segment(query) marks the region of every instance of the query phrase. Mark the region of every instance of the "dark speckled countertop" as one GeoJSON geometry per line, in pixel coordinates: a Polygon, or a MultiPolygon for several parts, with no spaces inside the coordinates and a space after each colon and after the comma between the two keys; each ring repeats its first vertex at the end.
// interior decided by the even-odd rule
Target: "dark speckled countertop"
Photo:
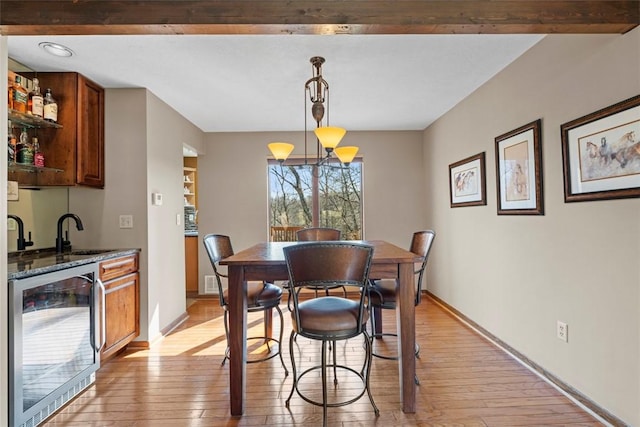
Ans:
{"type": "Polygon", "coordinates": [[[65,269],[82,265],[137,253],[141,250],[137,249],[78,249],[68,250],[60,254],[56,254],[54,248],[46,248],[48,249],[22,251],[10,253],[8,257],[8,280],[20,279],[65,269]]]}

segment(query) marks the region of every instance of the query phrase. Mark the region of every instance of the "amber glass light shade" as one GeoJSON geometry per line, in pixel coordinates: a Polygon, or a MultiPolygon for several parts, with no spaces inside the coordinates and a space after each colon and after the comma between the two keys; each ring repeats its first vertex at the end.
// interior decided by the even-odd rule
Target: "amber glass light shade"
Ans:
{"type": "Polygon", "coordinates": [[[268,147],[275,159],[281,162],[287,159],[290,154],[294,149],[294,145],[289,143],[283,142],[273,142],[268,144],[268,147]]]}
{"type": "Polygon", "coordinates": [[[359,149],[357,146],[345,146],[341,147],[337,147],[334,151],[336,155],[343,164],[348,165],[352,162],[356,155],[359,149]]]}
{"type": "Polygon", "coordinates": [[[314,132],[322,146],[328,151],[333,151],[340,142],[346,133],[346,129],[338,127],[319,127],[314,130],[314,132]]]}

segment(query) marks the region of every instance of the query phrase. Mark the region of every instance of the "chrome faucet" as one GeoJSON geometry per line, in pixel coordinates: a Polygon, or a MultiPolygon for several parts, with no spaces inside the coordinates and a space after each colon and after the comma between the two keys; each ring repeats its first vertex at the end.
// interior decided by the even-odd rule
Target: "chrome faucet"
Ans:
{"type": "Polygon", "coordinates": [[[70,245],[71,242],[67,240],[68,238],[68,230],[65,234],[65,238],[62,237],[62,226],[65,219],[71,218],[75,221],[77,230],[82,232],[83,228],[83,224],[80,218],[76,214],[70,213],[66,213],[59,218],[57,224],[56,252],[57,253],[62,253],[65,247],[70,245]]]}
{"type": "Polygon", "coordinates": [[[29,240],[27,242],[24,237],[24,224],[21,218],[16,215],[8,214],[8,218],[12,219],[17,223],[18,229],[17,250],[25,250],[27,246],[31,246],[34,244],[31,240],[31,232],[28,233],[29,240]]]}

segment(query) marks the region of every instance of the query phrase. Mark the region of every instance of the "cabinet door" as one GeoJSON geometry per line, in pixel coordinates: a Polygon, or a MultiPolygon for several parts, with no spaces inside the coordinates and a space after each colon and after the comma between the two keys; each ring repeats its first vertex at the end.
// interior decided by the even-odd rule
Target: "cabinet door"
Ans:
{"type": "Polygon", "coordinates": [[[121,349],[139,335],[139,276],[137,272],[129,275],[119,278],[105,284],[106,291],[105,298],[105,345],[102,351],[102,358],[107,359],[121,349]]]}
{"type": "Polygon", "coordinates": [[[77,112],[78,116],[77,127],[77,159],[76,180],[78,184],[102,188],[104,187],[104,90],[99,86],[81,75],[78,75],[78,99],[77,112]]]}
{"type": "Polygon", "coordinates": [[[186,292],[190,295],[198,295],[198,236],[185,236],[185,270],[186,292]]]}

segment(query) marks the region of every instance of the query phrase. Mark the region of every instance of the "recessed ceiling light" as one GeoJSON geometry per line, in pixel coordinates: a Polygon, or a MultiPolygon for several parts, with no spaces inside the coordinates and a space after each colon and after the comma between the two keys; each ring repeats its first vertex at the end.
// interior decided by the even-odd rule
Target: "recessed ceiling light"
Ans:
{"type": "Polygon", "coordinates": [[[74,53],[72,50],[65,46],[56,43],[50,42],[43,42],[39,43],[40,47],[50,54],[60,57],[71,57],[74,53]]]}

